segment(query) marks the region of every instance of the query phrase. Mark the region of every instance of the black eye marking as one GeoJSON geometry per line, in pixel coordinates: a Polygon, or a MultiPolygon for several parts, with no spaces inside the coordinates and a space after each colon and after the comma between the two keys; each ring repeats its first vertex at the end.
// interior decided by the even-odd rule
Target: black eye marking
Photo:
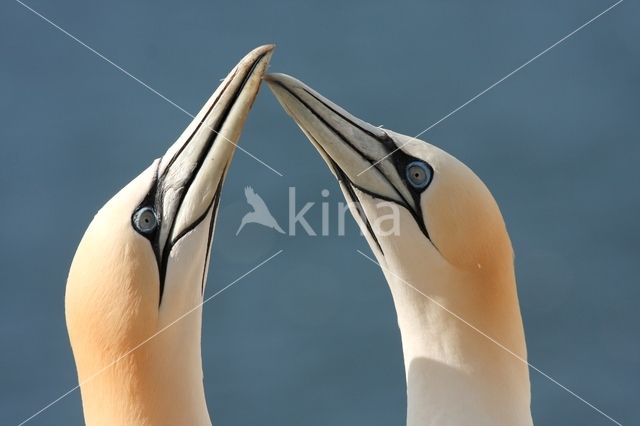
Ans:
{"type": "Polygon", "coordinates": [[[131,225],[136,232],[148,240],[154,252],[158,265],[160,262],[160,251],[158,239],[163,213],[162,214],[161,194],[158,194],[158,171],[161,160],[158,159],[153,179],[144,198],[134,210],[131,219],[131,225]]]}
{"type": "MultiPolygon", "coordinates": [[[[355,127],[379,142],[388,153],[380,159],[373,158],[360,150],[343,134],[317,112],[302,98],[283,84],[276,83],[301,103],[313,115],[336,135],[343,142],[372,165],[368,168],[375,168],[388,180],[379,163],[386,159],[393,164],[401,180],[407,185],[414,207],[412,207],[409,200],[392,185],[397,195],[402,201],[382,196],[355,184],[339,166],[331,159],[331,166],[334,170],[339,181],[344,183],[345,187],[349,193],[349,198],[357,200],[357,196],[353,193],[352,188],[356,188],[372,197],[395,203],[407,209],[413,216],[420,229],[428,240],[432,241],[423,218],[420,200],[422,192],[426,189],[433,180],[434,174],[433,168],[427,163],[406,153],[401,149],[403,145],[398,143],[383,129],[370,129],[363,126],[334,108],[309,90],[302,88],[305,92],[334,113],[355,127]],[[417,188],[407,182],[406,169],[411,162],[419,162],[425,165],[430,173],[428,182],[421,188],[417,188]]],[[[380,245],[372,229],[368,229],[380,249],[380,245]]],[[[370,227],[365,215],[362,220],[370,227]]],[[[316,146],[321,146],[316,141],[316,146]]]]}
{"type": "Polygon", "coordinates": [[[146,236],[152,234],[157,228],[159,224],[159,220],[156,213],[154,209],[150,207],[142,207],[133,214],[132,221],[133,225],[136,230],[140,233],[146,236]]]}
{"type": "Polygon", "coordinates": [[[426,163],[418,160],[410,163],[406,166],[405,173],[406,178],[409,183],[413,188],[418,189],[423,189],[427,187],[431,181],[433,174],[431,167],[426,163]]]}
{"type": "MultiPolygon", "coordinates": [[[[398,148],[391,156],[390,159],[393,163],[399,176],[405,183],[406,188],[408,189],[413,202],[414,208],[409,207],[408,200],[406,206],[411,212],[416,222],[423,233],[433,244],[424,219],[421,203],[421,197],[423,192],[428,188],[435,178],[435,173],[433,167],[425,161],[410,155],[398,148]]],[[[437,248],[434,243],[434,247],[437,248]]]]}

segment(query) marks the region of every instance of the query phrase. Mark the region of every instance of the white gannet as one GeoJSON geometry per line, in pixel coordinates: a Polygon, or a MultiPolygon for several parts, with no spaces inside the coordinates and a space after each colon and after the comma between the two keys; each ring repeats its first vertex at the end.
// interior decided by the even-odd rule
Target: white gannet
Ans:
{"type": "Polygon", "coordinates": [[[512,247],[500,210],[486,186],[467,166],[446,152],[425,142],[371,125],[353,116],[299,81],[287,75],[277,74],[264,77],[279,101],[317,149],[338,179],[346,199],[361,206],[349,205],[388,281],[396,309],[402,341],[407,385],[407,424],[411,426],[436,425],[531,425],[530,389],[524,333],[516,289],[512,247]],[[389,203],[396,205],[398,232],[390,232],[383,222],[390,219],[389,203]]]}
{"type": "Polygon", "coordinates": [[[85,232],[74,257],[66,288],[66,321],[78,373],[85,420],[89,425],[206,425],[211,423],[205,400],[201,354],[202,303],[215,220],[222,185],[244,123],[255,98],[274,46],[266,45],[253,50],[233,69],[182,134],[166,153],[121,190],[100,209],[85,232]],[[195,311],[173,324],[178,318],[197,307],[195,311]]]}

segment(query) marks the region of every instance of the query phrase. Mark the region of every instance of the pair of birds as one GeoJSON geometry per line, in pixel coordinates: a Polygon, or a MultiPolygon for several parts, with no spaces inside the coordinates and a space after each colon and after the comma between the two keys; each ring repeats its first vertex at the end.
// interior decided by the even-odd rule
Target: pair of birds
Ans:
{"type": "Polygon", "coordinates": [[[228,75],[189,126],[167,152],[107,202],[96,215],[84,235],[73,260],[66,289],[66,321],[80,381],[85,421],[92,425],[211,425],[204,394],[201,348],[202,302],[220,193],[245,119],[264,79],[289,115],[294,119],[334,173],[347,200],[362,207],[351,209],[384,273],[392,293],[402,337],[407,387],[407,424],[411,426],[434,425],[531,425],[529,382],[524,334],[516,290],[512,249],[500,210],[486,186],[469,168],[449,154],[425,142],[371,125],[348,113],[301,82],[284,74],[265,75],[274,46],[266,45],[251,51],[228,75]],[[384,212],[376,208],[380,199],[398,206],[400,229],[396,233],[381,232],[375,225],[384,212]]]}

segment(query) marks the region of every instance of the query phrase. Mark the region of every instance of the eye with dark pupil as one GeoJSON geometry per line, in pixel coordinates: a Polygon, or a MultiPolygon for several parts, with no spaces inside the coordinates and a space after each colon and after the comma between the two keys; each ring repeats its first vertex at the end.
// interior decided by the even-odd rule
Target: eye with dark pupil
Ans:
{"type": "Polygon", "coordinates": [[[414,161],[407,165],[406,172],[407,180],[414,188],[419,189],[423,189],[430,183],[432,174],[431,169],[426,163],[419,161],[414,161]]]}
{"type": "Polygon", "coordinates": [[[137,231],[144,234],[148,234],[154,231],[158,224],[158,220],[155,212],[152,208],[148,207],[143,207],[134,214],[133,218],[133,224],[137,231]]]}

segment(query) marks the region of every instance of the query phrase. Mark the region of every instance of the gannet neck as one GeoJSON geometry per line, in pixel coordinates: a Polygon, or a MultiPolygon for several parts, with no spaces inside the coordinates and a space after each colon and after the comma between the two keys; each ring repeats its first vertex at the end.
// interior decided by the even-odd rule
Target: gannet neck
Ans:
{"type": "MultiPolygon", "coordinates": [[[[201,353],[201,335],[202,315],[201,306],[186,316],[182,315],[201,303],[200,289],[201,281],[190,277],[188,282],[182,281],[182,287],[195,289],[178,300],[177,285],[168,286],[172,302],[158,308],[158,272],[153,251],[148,249],[148,242],[127,229],[129,225],[127,220],[116,220],[121,214],[121,197],[116,197],[96,215],[77,249],[68,278],[66,297],[66,319],[77,368],[86,424],[91,425],[105,425],[124,424],[147,425],[181,424],[207,425],[211,423],[207,410],[204,392],[201,353]]],[[[197,235],[176,250],[191,252],[189,244],[197,248],[208,235],[196,228],[197,235]]],[[[180,284],[175,277],[183,270],[177,267],[169,269],[171,284],[180,284]]],[[[201,265],[206,254],[202,249],[189,257],[201,265]]],[[[129,191],[143,183],[148,170],[124,190],[129,191]]]]}
{"type": "Polygon", "coordinates": [[[453,270],[445,265],[427,265],[423,262],[406,261],[406,251],[402,269],[398,268],[389,249],[386,253],[387,262],[392,261],[384,269],[393,297],[401,333],[407,385],[407,426],[442,425],[531,425],[530,404],[530,390],[525,341],[517,297],[513,269],[473,274],[453,270]]]}
{"type": "Polygon", "coordinates": [[[193,318],[187,318],[151,340],[142,347],[128,355],[113,353],[121,360],[92,379],[91,376],[104,368],[111,358],[105,355],[89,360],[85,360],[85,366],[78,370],[87,373],[79,375],[80,384],[89,379],[81,388],[85,420],[88,425],[179,425],[211,425],[204,392],[202,364],[200,353],[200,332],[201,314],[193,312],[193,318]]]}
{"type": "Polygon", "coordinates": [[[524,334],[516,291],[512,248],[505,224],[495,199],[479,177],[463,163],[444,151],[424,141],[374,126],[354,116],[295,78],[282,74],[266,76],[267,82],[279,101],[311,141],[337,178],[351,210],[387,278],[393,297],[401,332],[406,372],[408,405],[407,424],[411,426],[438,425],[531,425],[530,393],[524,334]]]}
{"type": "Polygon", "coordinates": [[[247,54],[222,82],[192,122],[166,153],[112,197],[98,212],[87,229],[74,256],[67,282],[65,301],[65,314],[70,341],[76,363],[86,424],[94,425],[211,425],[204,393],[201,348],[202,306],[217,212],[222,186],[243,126],[257,94],[274,47],[266,44],[247,54]]]}

